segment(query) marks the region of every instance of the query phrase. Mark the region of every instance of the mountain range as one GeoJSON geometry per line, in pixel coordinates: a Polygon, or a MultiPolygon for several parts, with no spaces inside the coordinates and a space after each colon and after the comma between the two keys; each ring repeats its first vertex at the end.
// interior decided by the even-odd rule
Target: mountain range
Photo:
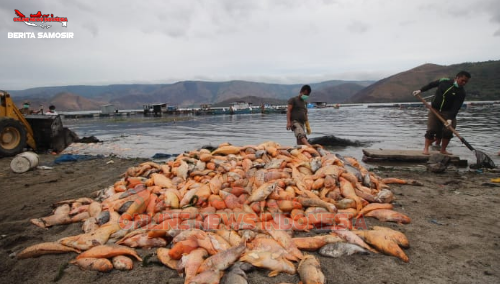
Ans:
{"type": "MultiPolygon", "coordinates": [[[[127,84],[100,86],[77,85],[73,86],[40,87],[23,90],[9,91],[17,105],[29,100],[34,108],[40,104],[46,106],[53,104],[60,111],[97,110],[103,105],[112,104],[119,109],[142,109],[144,104],[165,103],[182,107],[198,107],[202,104],[210,104],[222,106],[228,106],[231,101],[244,100],[257,104],[285,104],[289,98],[298,94],[302,84],[274,84],[244,81],[235,81],[222,82],[188,81],[177,82],[172,84],[127,84]]],[[[444,77],[453,78],[456,73],[461,70],[467,70],[472,74],[472,78],[466,88],[469,100],[500,100],[500,61],[485,61],[487,62],[466,63],[444,66],[433,64],[426,64],[391,76],[378,81],[353,81],[333,80],[310,84],[313,91],[310,100],[312,102],[343,103],[402,102],[415,101],[410,92],[423,86],[429,82],[444,77]]]]}

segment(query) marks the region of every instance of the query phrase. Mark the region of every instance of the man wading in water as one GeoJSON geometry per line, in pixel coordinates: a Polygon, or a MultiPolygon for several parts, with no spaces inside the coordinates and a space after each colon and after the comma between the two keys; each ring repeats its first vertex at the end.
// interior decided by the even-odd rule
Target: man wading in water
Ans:
{"type": "Polygon", "coordinates": [[[452,131],[448,129],[448,126],[456,127],[456,117],[465,99],[466,94],[464,87],[471,77],[470,73],[464,71],[460,71],[453,80],[446,78],[441,79],[430,83],[420,89],[413,92],[414,96],[431,89],[437,87],[436,93],[431,105],[447,122],[443,124],[430,109],[428,114],[427,129],[425,136],[425,142],[423,154],[429,155],[429,147],[435,140],[437,138],[442,137],[440,154],[451,155],[446,149],[453,135],[452,131]]]}
{"type": "Polygon", "coordinates": [[[309,135],[311,132],[309,125],[307,113],[307,103],[306,101],[309,97],[311,93],[311,87],[308,85],[304,85],[301,89],[299,95],[291,98],[288,100],[287,117],[287,124],[286,129],[293,131],[297,140],[297,145],[305,145],[312,146],[307,142],[306,130],[309,135]]]}

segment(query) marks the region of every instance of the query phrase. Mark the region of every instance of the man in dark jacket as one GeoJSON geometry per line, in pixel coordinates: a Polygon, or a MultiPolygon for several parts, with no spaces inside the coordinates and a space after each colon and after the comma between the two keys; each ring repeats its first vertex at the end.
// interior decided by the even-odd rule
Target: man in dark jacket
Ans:
{"type": "Polygon", "coordinates": [[[303,85],[301,89],[299,95],[291,98],[288,100],[287,117],[287,124],[286,129],[294,131],[294,134],[296,138],[298,145],[306,145],[310,146],[307,140],[306,131],[310,134],[310,130],[308,121],[307,110],[307,104],[306,100],[309,98],[311,91],[311,87],[308,85],[303,85]]]}
{"type": "Polygon", "coordinates": [[[468,82],[471,77],[470,73],[466,71],[460,71],[456,76],[454,80],[448,78],[444,78],[430,83],[420,89],[413,92],[414,96],[433,88],[437,88],[434,98],[431,105],[447,122],[443,124],[436,116],[433,112],[429,110],[427,125],[427,130],[425,136],[425,142],[423,154],[429,155],[429,147],[438,136],[442,138],[440,151],[442,154],[451,155],[446,149],[453,135],[452,131],[448,128],[449,126],[456,127],[456,117],[465,99],[466,93],[464,87],[468,82]]]}

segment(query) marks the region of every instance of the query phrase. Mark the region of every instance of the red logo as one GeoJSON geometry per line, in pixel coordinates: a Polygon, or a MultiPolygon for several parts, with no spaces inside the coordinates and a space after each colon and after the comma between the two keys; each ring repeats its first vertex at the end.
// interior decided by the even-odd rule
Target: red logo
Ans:
{"type": "Polygon", "coordinates": [[[15,14],[18,16],[12,19],[15,22],[23,22],[27,25],[36,27],[38,26],[42,28],[46,28],[47,29],[53,26],[46,23],[53,22],[60,22],[62,25],[62,27],[67,27],[67,23],[68,21],[67,17],[59,17],[52,14],[42,14],[40,10],[35,14],[31,14],[28,18],[19,10],[15,9],[15,14]]]}

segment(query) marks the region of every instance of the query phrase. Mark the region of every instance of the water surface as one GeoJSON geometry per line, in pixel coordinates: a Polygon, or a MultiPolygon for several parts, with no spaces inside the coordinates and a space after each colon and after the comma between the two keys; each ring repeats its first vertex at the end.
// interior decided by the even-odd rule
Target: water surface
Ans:
{"type": "MultiPolygon", "coordinates": [[[[128,157],[140,157],[149,158],[158,153],[176,154],[209,145],[215,146],[226,141],[236,145],[255,145],[271,140],[287,146],[295,146],[295,138],[292,132],[286,130],[286,114],[253,114],[176,117],[176,121],[172,121],[173,116],[165,116],[161,118],[145,117],[139,114],[127,117],[74,119],[65,119],[63,124],[76,132],[81,137],[94,135],[105,144],[94,145],[84,150],[128,157]]],[[[365,105],[356,105],[338,108],[310,109],[309,116],[312,132],[309,138],[331,135],[341,138],[364,142],[364,146],[332,147],[329,149],[343,155],[350,155],[361,160],[363,148],[384,149],[422,149],[426,124],[427,110],[423,108],[370,108],[365,105]]],[[[497,154],[500,150],[500,104],[470,107],[459,112],[457,130],[473,147],[486,153],[499,165],[500,160],[497,154]]],[[[448,150],[475,164],[475,155],[456,138],[452,138],[448,150]]]]}

